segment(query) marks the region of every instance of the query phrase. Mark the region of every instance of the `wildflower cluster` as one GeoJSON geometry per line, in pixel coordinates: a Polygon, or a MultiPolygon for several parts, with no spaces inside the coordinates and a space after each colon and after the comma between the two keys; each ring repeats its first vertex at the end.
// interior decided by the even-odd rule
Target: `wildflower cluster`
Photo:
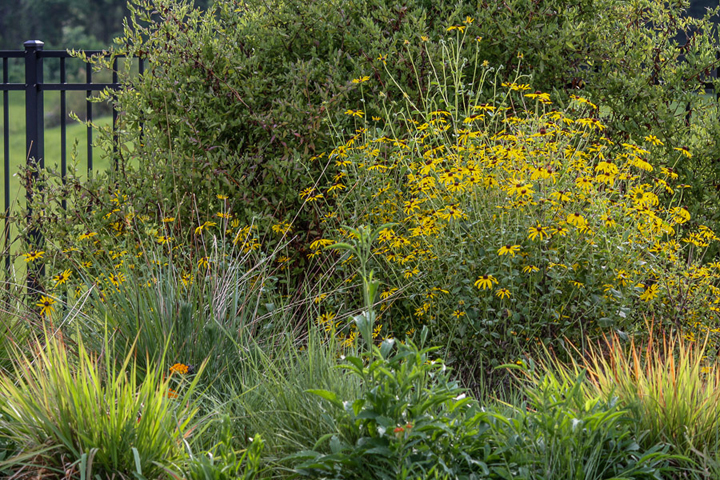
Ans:
{"type": "MultiPolygon", "coordinates": [[[[127,197],[119,192],[110,192],[86,217],[56,225],[63,233],[48,237],[42,251],[31,250],[21,255],[26,263],[45,263],[49,278],[39,278],[42,287],[57,297],[82,295],[90,285],[101,294],[107,290],[117,291],[123,288],[131,271],[134,280],[140,279],[131,288],[139,286],[151,287],[157,283],[157,267],[173,266],[178,272],[176,281],[178,288],[186,289],[198,279],[205,278],[214,265],[230,256],[236,259],[255,257],[262,251],[257,225],[243,225],[234,213],[227,196],[218,194],[214,213],[189,225],[184,224],[175,216],[138,214],[136,207],[127,197]]],[[[272,227],[272,232],[288,232],[291,226],[283,222],[272,227]]],[[[42,304],[43,314],[51,314],[53,310],[50,305],[42,304]]]]}
{"type": "MultiPolygon", "coordinates": [[[[454,353],[478,351],[499,358],[529,345],[599,333],[606,327],[633,330],[643,315],[653,315],[686,329],[707,331],[720,310],[719,266],[701,264],[703,252],[719,238],[709,227],[694,223],[682,204],[683,188],[672,165],[653,165],[653,152],[663,144],[651,135],[641,144],[624,143],[607,136],[595,104],[578,96],[565,111],[554,109],[548,93],[529,93],[526,84],[506,83],[504,95],[494,103],[469,104],[460,114],[438,108],[382,129],[361,127],[352,138],[331,153],[329,160],[341,171],[323,187],[312,187],[325,230],[347,235],[340,225],[350,223],[397,224],[382,231],[374,255],[389,290],[406,292],[401,299],[393,298],[393,327],[395,334],[427,323],[446,335],[459,347],[454,353]]],[[[332,273],[341,274],[352,258],[342,257],[332,273]]],[[[318,241],[309,248],[322,259],[318,246],[318,241]]],[[[345,281],[354,282],[350,268],[345,281]]],[[[678,160],[690,152],[677,151],[678,160]]]]}

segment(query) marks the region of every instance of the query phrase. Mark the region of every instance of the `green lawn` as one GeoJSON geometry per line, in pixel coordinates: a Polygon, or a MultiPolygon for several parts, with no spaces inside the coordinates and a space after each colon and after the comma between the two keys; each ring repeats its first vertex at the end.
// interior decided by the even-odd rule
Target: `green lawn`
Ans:
{"type": "MultiPolygon", "coordinates": [[[[10,178],[9,187],[11,210],[24,203],[25,191],[21,186],[17,174],[21,165],[26,162],[25,115],[24,92],[9,92],[9,148],[10,178]]],[[[68,120],[66,128],[66,152],[68,165],[72,161],[74,145],[77,140],[76,158],[80,172],[85,173],[87,168],[87,128],[80,123],[68,120]]],[[[61,130],[58,126],[45,129],[45,166],[59,169],[61,162],[61,130]]],[[[57,114],[59,103],[59,93],[45,93],[46,119],[57,114]]],[[[107,169],[109,163],[99,148],[93,148],[93,167],[95,171],[107,169]]],[[[0,113],[0,158],[4,159],[4,116],[0,113]]],[[[85,92],[68,92],[68,105],[82,104],[82,98],[71,98],[71,96],[84,96],[85,92]]],[[[111,117],[103,117],[95,121],[99,124],[108,125],[111,121],[111,117]]],[[[4,209],[4,199],[6,186],[3,180],[0,208],[4,209]]],[[[25,270],[21,259],[14,263],[18,273],[25,270]]],[[[0,230],[0,251],[4,251],[5,239],[0,230]]],[[[5,170],[4,161],[0,163],[0,171],[4,180],[5,170]]],[[[10,251],[14,254],[18,253],[19,245],[13,244],[10,251]]],[[[85,110],[76,112],[80,118],[85,117],[85,110]]],[[[11,241],[15,236],[14,226],[10,233],[11,241]]],[[[2,94],[0,96],[0,104],[4,107],[2,94]]]]}

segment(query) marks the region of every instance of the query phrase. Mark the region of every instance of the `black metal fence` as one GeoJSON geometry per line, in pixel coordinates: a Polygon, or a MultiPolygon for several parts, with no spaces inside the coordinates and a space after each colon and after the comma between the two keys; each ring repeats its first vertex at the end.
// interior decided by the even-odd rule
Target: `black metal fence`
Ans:
{"type": "MultiPolygon", "coordinates": [[[[76,82],[68,83],[68,71],[66,60],[74,57],[66,51],[48,51],[43,49],[44,43],[38,40],[24,42],[24,50],[0,51],[0,58],[2,62],[2,80],[0,87],[3,97],[3,134],[4,236],[5,269],[9,272],[11,268],[10,241],[11,208],[10,187],[10,109],[9,94],[13,91],[24,92],[25,108],[25,162],[35,161],[39,168],[45,168],[45,106],[44,92],[58,91],[60,95],[60,159],[60,173],[64,180],[67,170],[67,123],[68,113],[66,92],[74,91],[85,92],[87,99],[96,91],[119,88],[118,75],[118,57],[113,59],[112,72],[112,81],[108,83],[93,82],[93,68],[85,67],[85,82],[76,82]],[[44,82],[44,72],[50,59],[59,63],[59,72],[55,82],[44,82]],[[15,82],[11,82],[11,59],[23,59],[18,61],[24,63],[24,79],[14,78],[15,82]]],[[[88,124],[85,145],[87,152],[87,170],[89,175],[93,168],[93,130],[88,124]]],[[[31,232],[31,249],[41,249],[42,239],[37,232],[31,232]]],[[[93,122],[93,102],[86,99],[86,121],[93,122]]],[[[144,66],[143,59],[138,59],[139,74],[143,74],[144,66]]],[[[101,51],[84,51],[87,56],[105,54],[101,51]]],[[[117,121],[117,112],[113,110],[112,120],[114,129],[117,121]]],[[[58,65],[54,65],[56,73],[58,65]]]]}

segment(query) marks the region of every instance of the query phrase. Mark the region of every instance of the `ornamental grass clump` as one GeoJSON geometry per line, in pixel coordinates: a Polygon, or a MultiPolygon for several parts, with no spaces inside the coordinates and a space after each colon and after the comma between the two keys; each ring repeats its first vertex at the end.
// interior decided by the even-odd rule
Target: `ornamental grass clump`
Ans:
{"type": "Polygon", "coordinates": [[[172,375],[166,376],[162,361],[148,368],[139,382],[134,349],[130,348],[126,356],[116,364],[112,357],[113,349],[106,337],[104,354],[100,355],[88,351],[82,342],[71,348],[70,341],[47,334],[33,342],[33,355],[15,352],[13,375],[0,375],[0,432],[18,448],[13,456],[5,460],[5,465],[17,472],[34,472],[39,476],[72,475],[84,478],[120,476],[124,478],[164,478],[166,468],[183,458],[182,442],[191,438],[197,408],[192,396],[198,379],[186,383],[183,390],[174,395],[170,388],[172,375]]]}
{"type": "Polygon", "coordinates": [[[637,342],[633,338],[627,346],[615,335],[609,336],[603,344],[591,344],[587,356],[578,361],[576,366],[587,369],[592,390],[607,397],[616,396],[631,410],[641,430],[647,432],[645,441],[651,443],[664,442],[673,445],[677,453],[700,460],[705,453],[714,456],[720,444],[720,372],[708,353],[708,339],[694,339],[674,334],[652,335],[652,328],[646,340],[637,342]]]}
{"type": "MultiPolygon", "coordinates": [[[[440,58],[431,60],[435,68],[422,103],[388,104],[382,117],[356,117],[357,132],[330,153],[329,162],[339,173],[322,177],[300,194],[317,210],[325,237],[348,238],[347,224],[397,224],[382,230],[372,260],[387,285],[381,296],[381,323],[392,332],[407,332],[426,324],[448,348],[450,360],[471,363],[481,356],[491,365],[515,359],[521,352],[544,345],[564,343],[565,337],[578,342],[612,328],[631,333],[641,327],[642,314],[654,314],[680,329],[716,333],[709,325],[717,315],[719,263],[703,264],[703,252],[719,239],[709,227],[693,222],[683,205],[684,185],[678,184],[674,165],[689,153],[678,148],[671,163],[652,164],[659,141],[649,136],[638,145],[614,137],[598,119],[599,107],[577,95],[566,107],[556,106],[550,94],[535,92],[520,78],[513,82],[495,82],[493,69],[478,62],[473,77],[466,77],[457,56],[461,47],[447,42],[440,58]]],[[[352,256],[336,257],[329,274],[347,285],[357,281],[352,256]]],[[[332,260],[321,250],[323,238],[308,246],[314,256],[327,264],[332,260]]],[[[329,309],[341,302],[325,297],[329,309]]]]}

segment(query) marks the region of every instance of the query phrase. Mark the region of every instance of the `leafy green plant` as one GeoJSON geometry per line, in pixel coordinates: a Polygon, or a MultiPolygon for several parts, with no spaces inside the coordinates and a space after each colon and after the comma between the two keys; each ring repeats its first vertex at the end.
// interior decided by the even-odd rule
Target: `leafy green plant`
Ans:
{"type": "Polygon", "coordinates": [[[366,344],[367,350],[371,351],[373,343],[373,329],[376,318],[374,307],[378,290],[380,286],[380,281],[374,278],[374,273],[372,269],[368,270],[368,265],[372,256],[373,244],[378,238],[382,231],[393,226],[393,224],[385,224],[373,229],[362,225],[356,229],[345,226],[350,235],[349,243],[342,242],[333,244],[327,248],[346,251],[351,255],[357,257],[359,265],[359,271],[362,281],[362,289],[365,311],[354,318],[356,325],[366,344]]]}
{"type": "Polygon", "coordinates": [[[586,479],[593,480],[616,478],[664,478],[661,474],[672,471],[669,461],[675,458],[668,454],[668,446],[644,438],[645,433],[618,397],[598,395],[587,397],[585,373],[581,372],[575,377],[556,375],[552,372],[544,373],[538,372],[533,384],[524,390],[530,398],[527,404],[521,404],[509,422],[509,428],[501,432],[499,441],[507,441],[513,454],[512,461],[524,467],[518,478],[586,479]]]}
{"type": "Polygon", "coordinates": [[[172,376],[166,377],[162,360],[147,369],[143,381],[138,383],[134,349],[130,350],[119,365],[114,362],[111,341],[106,337],[104,354],[99,356],[87,350],[82,342],[78,343],[76,351],[72,351],[64,338],[46,335],[34,342],[34,355],[30,356],[18,351],[14,357],[14,375],[0,375],[0,433],[18,446],[18,451],[3,463],[11,469],[34,469],[40,474],[51,472],[73,472],[86,478],[117,475],[139,478],[162,478],[165,468],[182,457],[181,441],[191,436],[194,428],[193,419],[197,411],[193,396],[199,375],[181,391],[174,391],[170,388],[172,376]]]}
{"type": "MultiPolygon", "coordinates": [[[[310,391],[331,403],[339,417],[341,434],[328,433],[319,439],[313,451],[300,452],[287,458],[299,474],[315,477],[356,478],[455,478],[472,473],[489,475],[492,468],[502,457],[504,450],[490,447],[491,423],[502,420],[480,408],[456,382],[451,381],[442,361],[432,358],[435,348],[420,348],[410,340],[396,346],[394,340],[385,340],[379,347],[375,346],[362,357],[348,356],[342,368],[363,383],[362,395],[356,399],[342,398],[332,391],[315,389],[310,391]],[[331,453],[323,454],[315,451],[328,441],[331,453]]],[[[423,341],[427,335],[426,329],[422,334],[423,341]]]]}

